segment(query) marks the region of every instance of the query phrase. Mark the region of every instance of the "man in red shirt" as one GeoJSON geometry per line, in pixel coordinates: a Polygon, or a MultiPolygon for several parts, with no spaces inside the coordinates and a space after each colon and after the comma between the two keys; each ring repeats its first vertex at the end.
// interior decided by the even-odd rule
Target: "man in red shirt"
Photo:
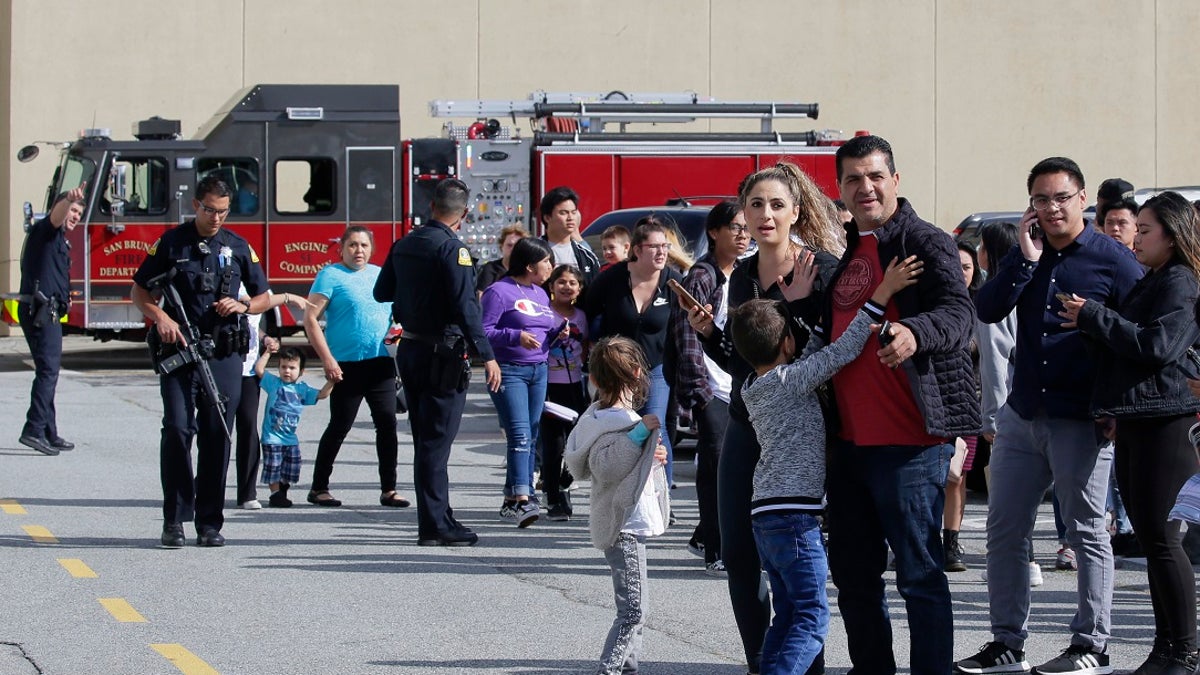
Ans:
{"type": "Polygon", "coordinates": [[[981,415],[967,346],[975,324],[975,311],[962,281],[956,246],[948,234],[919,218],[907,200],[897,197],[899,180],[890,143],[876,135],[853,138],[837,151],[837,173],[842,198],[854,219],[847,225],[847,248],[833,276],[822,319],[832,342],[844,331],[863,302],[879,284],[889,260],[915,255],[925,264],[919,283],[896,294],[886,308],[887,332],[832,378],[841,430],[830,452],[827,476],[830,567],[848,637],[848,648],[855,672],[890,675],[896,671],[883,579],[889,545],[896,555],[896,588],[905,600],[911,636],[910,673],[944,675],[952,670],[953,618],[940,538],[945,484],[954,437],[978,433],[981,415]]]}

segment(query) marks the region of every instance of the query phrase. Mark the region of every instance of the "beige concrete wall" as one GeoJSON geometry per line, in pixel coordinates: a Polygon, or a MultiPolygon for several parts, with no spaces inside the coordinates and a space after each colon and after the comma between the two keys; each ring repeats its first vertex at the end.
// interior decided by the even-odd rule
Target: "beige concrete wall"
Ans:
{"type": "MultiPolygon", "coordinates": [[[[10,129],[11,119],[10,90],[12,55],[10,51],[0,49],[0,130],[10,129]]],[[[0,287],[5,287],[5,281],[11,278],[15,279],[20,269],[13,271],[15,260],[19,255],[19,248],[15,254],[10,252],[11,245],[8,241],[9,237],[0,235],[0,287]]],[[[0,0],[0,45],[11,44],[11,0],[0,0]]],[[[0,207],[11,203],[10,191],[11,175],[9,161],[0,161],[0,207]]],[[[0,158],[9,158],[15,156],[9,134],[0,132],[0,158]]],[[[0,323],[0,335],[8,335],[8,326],[0,323]]],[[[8,216],[8,209],[0,209],[0,214],[8,216]]],[[[20,231],[19,225],[16,229],[20,231]]]]}
{"type": "MultiPolygon", "coordinates": [[[[1200,5],[1192,0],[1013,0],[1004,4],[988,0],[612,0],[491,2],[478,0],[213,0],[199,5],[177,0],[2,0],[0,32],[11,26],[9,79],[0,74],[0,94],[12,114],[0,137],[0,211],[12,225],[0,240],[0,291],[15,287],[13,261],[20,252],[20,202],[40,204],[55,161],[53,151],[26,165],[15,164],[15,149],[32,140],[67,140],[94,122],[128,139],[133,121],[155,114],[181,119],[189,135],[239,87],[257,83],[398,83],[405,137],[437,136],[444,120],[427,117],[427,102],[436,98],[524,98],[530,91],[694,91],[724,100],[784,100],[822,103],[820,120],[781,123],[782,129],[869,129],[890,139],[895,146],[902,189],[922,214],[949,229],[971,211],[1023,207],[1025,173],[1041,157],[1059,153],[1077,158],[1093,186],[1106,176],[1120,175],[1140,186],[1200,183],[1200,169],[1193,157],[1200,132],[1200,5]]],[[[730,121],[710,128],[754,128],[730,121]]]]}

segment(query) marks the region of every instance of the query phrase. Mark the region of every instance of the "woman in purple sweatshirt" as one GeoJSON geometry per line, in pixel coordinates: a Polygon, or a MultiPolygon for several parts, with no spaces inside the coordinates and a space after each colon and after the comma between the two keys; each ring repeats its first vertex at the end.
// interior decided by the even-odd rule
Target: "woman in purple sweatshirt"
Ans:
{"type": "Polygon", "coordinates": [[[500,517],[515,522],[520,529],[527,527],[539,518],[539,507],[532,499],[536,441],[547,390],[548,356],[547,348],[562,322],[550,306],[549,298],[542,286],[553,272],[554,254],[546,241],[527,237],[517,242],[510,255],[507,274],[487,288],[481,299],[483,328],[500,364],[502,379],[499,391],[490,393],[507,437],[507,471],[500,517]]]}

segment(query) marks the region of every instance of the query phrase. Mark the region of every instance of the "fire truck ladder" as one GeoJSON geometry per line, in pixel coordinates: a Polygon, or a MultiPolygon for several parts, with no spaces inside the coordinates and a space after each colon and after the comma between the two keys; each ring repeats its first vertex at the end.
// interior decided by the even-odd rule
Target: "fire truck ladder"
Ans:
{"type": "Polygon", "coordinates": [[[538,144],[561,142],[577,143],[590,141],[659,142],[663,141],[704,143],[723,142],[759,143],[763,142],[815,144],[828,137],[826,132],[779,132],[772,129],[775,119],[796,118],[817,119],[819,112],[819,103],[725,102],[699,96],[693,92],[671,93],[552,93],[536,91],[526,100],[437,100],[430,102],[430,114],[435,117],[472,117],[479,120],[489,119],[490,129],[498,129],[495,117],[525,117],[533,123],[541,122],[541,128],[534,133],[538,144]],[[687,123],[702,119],[760,119],[759,133],[724,133],[626,132],[628,123],[687,123]],[[608,124],[620,124],[620,132],[605,131],[608,124]]]}

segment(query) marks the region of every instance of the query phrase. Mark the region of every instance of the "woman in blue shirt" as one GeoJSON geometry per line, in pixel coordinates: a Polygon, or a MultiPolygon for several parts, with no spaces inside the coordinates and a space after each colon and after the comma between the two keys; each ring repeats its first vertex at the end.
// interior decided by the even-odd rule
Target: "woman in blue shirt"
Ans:
{"type": "Polygon", "coordinates": [[[369,263],[374,244],[372,232],[364,226],[350,226],[340,239],[342,260],[319,271],[309,294],[309,305],[304,321],[307,336],[322,363],[327,379],[338,383],[330,397],[330,421],[319,442],[311,487],[307,500],[314,505],[332,507],[342,504],[329,493],[329,481],[337,455],[365,397],[374,423],[381,490],[380,502],[382,506],[407,507],[411,503],[396,493],[398,447],[396,417],[396,368],[383,343],[391,322],[391,304],[375,302],[372,292],[381,267],[369,263]],[[318,322],[323,314],[327,318],[324,333],[318,322]]]}

